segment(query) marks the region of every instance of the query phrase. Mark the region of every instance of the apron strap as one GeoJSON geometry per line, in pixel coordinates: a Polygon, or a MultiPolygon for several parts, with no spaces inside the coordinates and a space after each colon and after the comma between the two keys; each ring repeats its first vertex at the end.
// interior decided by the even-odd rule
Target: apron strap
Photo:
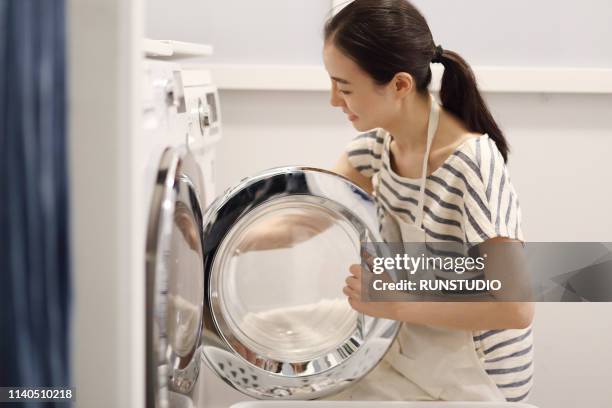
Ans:
{"type": "Polygon", "coordinates": [[[428,123],[427,140],[426,147],[421,174],[421,183],[419,192],[418,207],[415,221],[415,225],[421,229],[424,215],[424,211],[425,189],[429,155],[434,136],[438,126],[439,112],[439,106],[433,95],[430,94],[431,105],[428,123]]]}

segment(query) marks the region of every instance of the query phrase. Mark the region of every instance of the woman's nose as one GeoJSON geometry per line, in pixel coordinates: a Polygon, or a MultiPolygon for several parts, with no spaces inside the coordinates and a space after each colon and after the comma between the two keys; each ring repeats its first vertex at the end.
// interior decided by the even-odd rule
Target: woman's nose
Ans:
{"type": "Polygon", "coordinates": [[[336,107],[342,107],[344,106],[344,102],[343,98],[340,97],[338,92],[336,89],[332,89],[331,94],[330,102],[331,106],[336,107]]]}

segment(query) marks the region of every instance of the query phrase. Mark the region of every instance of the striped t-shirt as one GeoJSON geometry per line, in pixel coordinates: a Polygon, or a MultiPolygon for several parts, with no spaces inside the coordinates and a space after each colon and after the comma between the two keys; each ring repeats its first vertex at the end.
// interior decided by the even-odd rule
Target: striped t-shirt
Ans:
{"type": "MultiPolygon", "coordinates": [[[[517,195],[512,185],[506,165],[494,141],[487,134],[465,140],[426,180],[423,226],[426,236],[434,241],[451,241],[473,245],[494,237],[504,237],[524,241],[521,225],[521,212],[517,195]]],[[[387,131],[381,129],[359,135],[351,141],[347,148],[349,161],[360,173],[370,178],[379,171],[376,200],[380,220],[387,213],[392,213],[410,223],[414,222],[418,204],[419,180],[399,176],[391,169],[389,144],[392,138],[387,131]]],[[[473,337],[477,353],[485,370],[508,401],[524,401],[532,387],[533,363],[533,346],[532,331],[529,327],[525,329],[514,329],[473,331],[473,337]]]]}

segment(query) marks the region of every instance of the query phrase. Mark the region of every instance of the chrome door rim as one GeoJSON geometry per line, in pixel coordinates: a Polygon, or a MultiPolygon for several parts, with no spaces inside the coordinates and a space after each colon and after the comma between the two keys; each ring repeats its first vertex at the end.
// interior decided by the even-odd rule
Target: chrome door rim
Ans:
{"type": "MultiPolygon", "coordinates": [[[[329,352],[310,360],[299,359],[281,360],[263,356],[259,353],[257,356],[261,363],[255,365],[273,374],[281,374],[289,376],[306,376],[320,373],[339,365],[356,351],[362,344],[364,340],[364,323],[362,318],[358,318],[356,327],[346,340],[329,352]]],[[[235,336],[229,327],[222,311],[222,307],[217,290],[221,271],[218,261],[220,257],[216,256],[211,267],[210,281],[208,286],[211,302],[210,307],[215,321],[225,341],[230,344],[237,344],[248,354],[256,354],[254,350],[242,340],[235,336]]],[[[221,242],[218,254],[224,255],[226,249],[224,244],[228,242],[227,235],[221,242]]],[[[314,200],[315,197],[304,196],[301,200],[314,200]]],[[[241,219],[237,219],[236,223],[240,223],[241,219]]],[[[228,233],[228,235],[232,233],[233,228],[228,233]]],[[[332,205],[330,201],[327,205],[332,205]]]]}
{"type": "Polygon", "coordinates": [[[314,168],[293,166],[272,169],[252,178],[246,179],[220,197],[209,207],[204,217],[204,266],[206,293],[205,310],[209,323],[205,329],[203,341],[203,357],[221,377],[226,376],[218,368],[218,361],[206,351],[207,347],[220,348],[234,355],[243,362],[262,373],[266,381],[256,387],[245,387],[226,378],[237,389],[256,398],[271,398],[275,397],[304,398],[310,394],[325,395],[357,379],[350,373],[344,373],[351,365],[350,360],[358,357],[365,343],[374,339],[385,342],[385,349],[367,371],[378,363],[394,339],[399,327],[399,322],[365,316],[359,321],[355,330],[345,342],[326,354],[308,361],[299,361],[299,369],[294,366],[298,361],[281,361],[258,355],[256,361],[249,361],[231,345],[238,343],[240,349],[252,354],[258,354],[233,335],[221,313],[217,291],[218,275],[216,256],[220,253],[227,236],[246,214],[258,206],[271,200],[290,195],[302,195],[335,203],[339,211],[354,224],[361,225],[368,240],[377,242],[381,241],[374,202],[368,194],[348,180],[334,173],[314,168]],[[336,187],[328,190],[317,189],[317,183],[301,183],[301,180],[323,181],[336,187]],[[316,385],[315,390],[310,392],[305,391],[304,384],[316,385]],[[274,395],[270,395],[270,389],[287,391],[274,395]],[[282,189],[273,188],[277,181],[282,189]],[[212,340],[207,345],[207,337],[212,340]]]}
{"type": "MultiPolygon", "coordinates": [[[[203,189],[200,169],[189,150],[168,148],[162,153],[150,207],[146,241],[146,297],[147,301],[146,314],[146,388],[147,406],[156,406],[168,401],[168,390],[190,395],[199,375],[199,351],[201,342],[204,299],[197,306],[200,312],[200,319],[196,326],[195,340],[187,353],[177,353],[169,343],[165,322],[168,300],[168,291],[164,287],[169,277],[169,270],[165,256],[169,250],[170,242],[168,238],[175,217],[177,194],[177,180],[187,185],[191,194],[192,213],[197,224],[202,221],[202,210],[200,205],[203,189]]],[[[198,229],[198,248],[201,252],[202,231],[198,229]]]]}

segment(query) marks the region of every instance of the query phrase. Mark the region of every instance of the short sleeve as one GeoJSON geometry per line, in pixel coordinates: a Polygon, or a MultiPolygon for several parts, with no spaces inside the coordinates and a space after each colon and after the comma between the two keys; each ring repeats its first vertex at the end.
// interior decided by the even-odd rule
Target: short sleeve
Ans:
{"type": "Polygon", "coordinates": [[[508,169],[504,160],[494,141],[486,136],[475,141],[470,159],[471,177],[466,177],[468,187],[464,195],[464,220],[466,240],[469,244],[477,244],[495,237],[504,237],[525,242],[521,224],[522,215],[518,196],[511,181],[508,169]]]}
{"type": "Polygon", "coordinates": [[[347,145],[346,150],[350,164],[363,175],[370,178],[380,169],[382,153],[384,142],[385,132],[381,130],[375,130],[357,136],[347,145]]]}

